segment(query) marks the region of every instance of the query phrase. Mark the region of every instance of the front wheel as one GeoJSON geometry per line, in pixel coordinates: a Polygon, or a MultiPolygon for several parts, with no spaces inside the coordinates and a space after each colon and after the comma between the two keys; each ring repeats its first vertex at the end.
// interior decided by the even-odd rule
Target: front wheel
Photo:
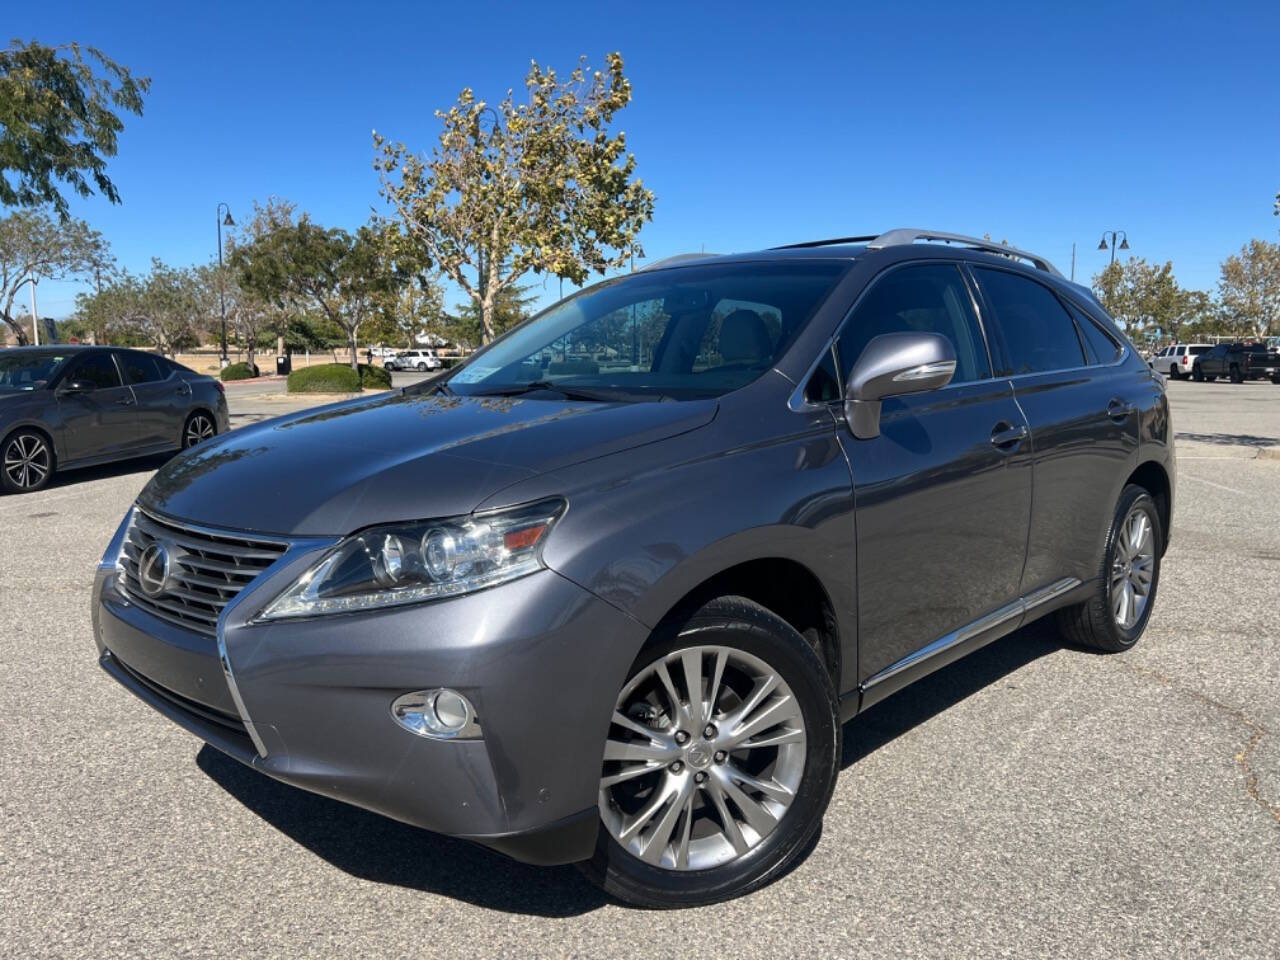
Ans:
{"type": "Polygon", "coordinates": [[[51,446],[45,436],[33,430],[18,430],[5,439],[2,448],[0,470],[0,489],[7,493],[29,493],[42,489],[50,480],[54,472],[54,454],[51,446]]]}
{"type": "Polygon", "coordinates": [[[821,658],[803,636],[768,610],[742,597],[721,597],[701,608],[673,637],[645,647],[619,693],[604,749],[598,804],[602,825],[595,855],[581,869],[607,892],[634,905],[669,908],[711,903],[744,894],[776,878],[803,855],[819,827],[835,783],[840,747],[837,701],[834,686],[821,658]]]}
{"type": "Polygon", "coordinates": [[[1159,580],[1163,528],[1155,502],[1144,488],[1129,484],[1122,492],[1108,536],[1094,596],[1082,604],[1059,611],[1059,622],[1065,638],[1074,644],[1107,652],[1120,652],[1130,649],[1142,635],[1152,612],[1159,580]]]}
{"type": "Polygon", "coordinates": [[[1169,367],[1169,375],[1170,379],[1177,380],[1182,379],[1182,375],[1179,370],[1176,364],[1169,367]]]}

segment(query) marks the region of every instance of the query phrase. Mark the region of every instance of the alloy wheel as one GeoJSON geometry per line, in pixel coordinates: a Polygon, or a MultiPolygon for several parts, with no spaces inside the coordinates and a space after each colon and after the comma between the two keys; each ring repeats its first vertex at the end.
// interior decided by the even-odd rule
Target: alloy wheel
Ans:
{"type": "Polygon", "coordinates": [[[732,647],[695,646],[673,651],[649,665],[628,682],[618,697],[605,749],[599,796],[602,823],[619,845],[642,861],[658,867],[680,871],[709,869],[729,863],[753,851],[772,833],[792,805],[804,771],[807,735],[799,703],[781,676],[763,660],[732,647]]]}
{"type": "Polygon", "coordinates": [[[1112,610],[1117,624],[1121,629],[1129,630],[1143,617],[1150,595],[1154,576],[1155,546],[1152,524],[1147,512],[1140,507],[1135,507],[1127,516],[1116,539],[1111,574],[1111,592],[1112,610]]]}
{"type": "Polygon", "coordinates": [[[44,440],[37,435],[26,433],[14,437],[5,448],[3,467],[8,478],[16,487],[23,489],[33,489],[41,485],[49,474],[51,466],[50,450],[44,440]]]}
{"type": "Polygon", "coordinates": [[[184,448],[189,448],[203,441],[212,437],[217,433],[211,420],[203,414],[196,414],[188,421],[184,436],[184,448]]]}

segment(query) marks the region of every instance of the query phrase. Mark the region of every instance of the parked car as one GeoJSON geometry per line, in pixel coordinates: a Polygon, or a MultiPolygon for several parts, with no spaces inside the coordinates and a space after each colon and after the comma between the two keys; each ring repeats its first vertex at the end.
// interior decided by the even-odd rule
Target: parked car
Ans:
{"type": "Polygon", "coordinates": [[[414,370],[421,372],[440,369],[442,365],[441,361],[432,349],[416,349],[401,352],[383,362],[386,369],[403,371],[414,370]]]}
{"type": "Polygon", "coordinates": [[[1210,350],[1213,345],[1207,344],[1183,344],[1179,343],[1165,348],[1152,357],[1150,364],[1153,369],[1173,379],[1187,378],[1191,375],[1194,358],[1210,350]]]}
{"type": "Polygon", "coordinates": [[[107,548],[94,582],[94,630],[101,667],[142,700],[220,750],[271,777],[538,864],[576,863],[614,896],[662,908],[724,900],[782,876],[815,836],[840,770],[842,723],[925,674],[1050,613],[1071,643],[1119,652],[1137,643],[1153,610],[1174,498],[1173,431],[1164,387],[1087,289],[1065,280],[1044,258],[973,238],[901,229],[873,238],[817,242],[735,256],[688,258],[606,280],[548,309],[439,380],[238,430],[181,455],[150,480],[107,548]],[[639,354],[636,365],[555,375],[541,357],[565,337],[639,354]],[[648,324],[643,344],[623,318],[636,313],[648,324]]]}
{"type": "Polygon", "coordinates": [[[31,492],[43,488],[56,472],[193,446],[229,429],[227,407],[222,384],[163,357],[142,351],[104,347],[52,346],[0,350],[0,450],[3,458],[0,489],[7,493],[31,492]]]}
{"type": "Polygon", "coordinates": [[[1193,360],[1192,377],[1198,382],[1215,380],[1220,376],[1226,376],[1234,383],[1241,383],[1249,379],[1268,378],[1280,385],[1280,353],[1264,344],[1219,343],[1193,360]]]}

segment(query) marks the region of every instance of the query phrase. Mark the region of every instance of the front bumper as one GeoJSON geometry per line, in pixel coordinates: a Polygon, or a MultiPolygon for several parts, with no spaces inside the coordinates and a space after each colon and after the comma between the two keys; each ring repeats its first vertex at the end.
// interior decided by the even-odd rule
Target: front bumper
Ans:
{"type": "Polygon", "coordinates": [[[444,834],[475,840],[531,863],[566,863],[588,858],[594,849],[598,820],[595,809],[602,750],[617,691],[648,632],[639,623],[550,570],[490,590],[429,604],[350,615],[257,624],[251,618],[316,556],[305,550],[264,573],[225,609],[217,627],[234,684],[229,687],[215,640],[172,626],[131,603],[114,588],[114,569],[99,569],[93,599],[94,632],[102,669],[141,699],[217,749],[278,780],[444,834]],[[390,703],[403,692],[439,686],[453,687],[471,698],[483,730],[481,739],[440,741],[411,734],[392,719],[390,703]]]}

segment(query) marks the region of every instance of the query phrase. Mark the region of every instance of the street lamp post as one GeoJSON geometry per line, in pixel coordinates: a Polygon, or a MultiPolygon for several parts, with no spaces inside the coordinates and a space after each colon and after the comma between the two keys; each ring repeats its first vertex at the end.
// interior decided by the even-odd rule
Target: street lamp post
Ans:
{"type": "Polygon", "coordinates": [[[234,227],[235,223],[230,213],[229,205],[224,202],[219,202],[216,207],[215,218],[217,229],[217,241],[219,272],[219,292],[221,319],[221,366],[226,367],[229,362],[227,342],[224,289],[222,228],[224,225],[229,228],[234,227]],[[221,216],[223,208],[226,208],[225,219],[221,216]]]}
{"type": "Polygon", "coordinates": [[[1119,250],[1128,250],[1127,235],[1125,231],[1121,230],[1120,231],[1110,230],[1103,233],[1101,240],[1097,249],[1101,251],[1107,250],[1109,244],[1111,252],[1110,263],[1114,265],[1117,240],[1119,238],[1119,250]],[[1108,236],[1110,239],[1108,245],[1108,236]]]}

